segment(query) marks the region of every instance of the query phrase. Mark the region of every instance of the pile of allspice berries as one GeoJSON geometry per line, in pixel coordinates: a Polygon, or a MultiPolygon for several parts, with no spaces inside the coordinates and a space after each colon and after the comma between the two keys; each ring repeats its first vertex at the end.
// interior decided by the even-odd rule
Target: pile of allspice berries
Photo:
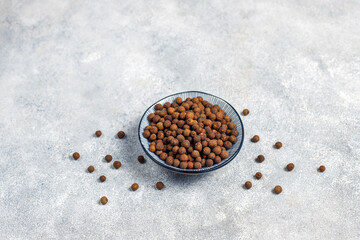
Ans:
{"type": "Polygon", "coordinates": [[[147,117],[149,125],[145,127],[143,134],[150,142],[149,150],[157,155],[169,165],[185,169],[199,169],[203,167],[210,167],[229,157],[228,151],[237,140],[238,132],[236,128],[236,124],[232,122],[230,116],[216,104],[214,105],[205,100],[200,96],[196,97],[188,98],[184,100],[180,97],[176,97],[174,103],[167,102],[163,104],[155,104],[155,113],[150,113],[147,117]]]}

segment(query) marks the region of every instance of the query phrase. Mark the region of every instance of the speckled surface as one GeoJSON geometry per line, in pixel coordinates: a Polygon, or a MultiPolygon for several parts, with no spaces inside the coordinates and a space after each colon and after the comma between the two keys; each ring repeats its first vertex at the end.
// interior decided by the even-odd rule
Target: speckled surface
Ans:
{"type": "Polygon", "coordinates": [[[360,1],[222,1],[70,1],[4,1],[0,5],[0,239],[360,239],[360,233],[360,78],[360,1]],[[137,138],[137,124],[148,105],[169,94],[187,90],[199,90],[214,94],[228,101],[239,111],[246,107],[251,114],[244,118],[245,142],[237,158],[221,170],[201,176],[183,176],[174,174],[149,161],[142,166],[135,158],[143,153],[137,138]],[[114,170],[102,159],[107,153],[124,163],[120,170],[114,170]],[[271,190],[277,184],[283,185],[283,193],[275,196],[271,190]],[[114,136],[120,128],[127,133],[126,139],[119,140],[114,136]],[[288,162],[295,162],[295,169],[290,173],[283,170],[288,162]],[[261,153],[267,158],[262,164],[255,163],[254,158],[261,153]],[[242,186],[247,179],[253,181],[253,189],[245,190],[242,186]],[[261,141],[256,144],[249,142],[253,134],[260,134],[261,141]],[[281,139],[284,147],[280,150],[273,149],[272,144],[281,139]],[[79,151],[82,157],[77,161],[71,160],[70,153],[79,151]],[[99,205],[99,198],[105,194],[109,200],[106,206],[99,205]],[[155,189],[155,183],[160,180],[167,186],[161,191],[155,189]],[[129,188],[134,181],[140,184],[139,191],[131,192],[129,188]],[[97,168],[93,175],[85,172],[90,163],[97,168]],[[319,174],[316,170],[321,163],[327,166],[326,172],[319,174]],[[263,179],[256,181],[252,176],[258,171],[263,172],[263,179]],[[109,179],[102,184],[96,179],[103,173],[109,179]],[[93,135],[99,128],[104,135],[97,139],[93,135]]]}

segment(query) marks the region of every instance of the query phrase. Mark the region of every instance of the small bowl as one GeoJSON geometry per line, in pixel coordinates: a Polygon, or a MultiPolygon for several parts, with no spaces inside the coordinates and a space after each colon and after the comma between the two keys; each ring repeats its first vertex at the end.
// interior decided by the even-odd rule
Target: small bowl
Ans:
{"type": "Polygon", "coordinates": [[[242,121],[239,115],[235,109],[226,101],[218,97],[211,94],[206,93],[197,91],[189,91],[185,92],[182,92],[170,95],[158,101],[153,104],[146,110],[141,119],[139,125],[138,130],[138,134],[140,142],[143,148],[146,153],[154,162],[163,167],[175,172],[183,174],[197,174],[204,173],[216,170],[224,166],[233,160],[239,152],[242,146],[244,139],[244,129],[242,121]],[[163,104],[166,102],[172,103],[176,97],[180,97],[183,99],[196,97],[201,96],[205,100],[206,100],[212,104],[218,104],[220,108],[225,110],[225,113],[231,117],[231,121],[235,123],[237,127],[239,134],[237,137],[238,141],[228,150],[229,157],[221,161],[221,162],[210,167],[203,167],[199,169],[183,169],[166,164],[164,160],[162,160],[154,153],[149,151],[150,141],[142,135],[144,129],[149,123],[147,116],[151,113],[155,112],[154,106],[159,103],[163,104]]]}

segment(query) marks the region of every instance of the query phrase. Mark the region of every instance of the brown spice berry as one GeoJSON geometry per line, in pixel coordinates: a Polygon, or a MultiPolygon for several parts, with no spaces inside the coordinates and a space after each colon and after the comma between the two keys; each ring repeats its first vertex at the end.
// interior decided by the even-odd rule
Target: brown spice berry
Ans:
{"type": "Polygon", "coordinates": [[[101,196],[100,202],[104,205],[108,203],[108,201],[107,197],[103,196],[102,198],[101,196]]]}
{"type": "Polygon", "coordinates": [[[282,143],[280,142],[276,142],[275,144],[275,148],[280,149],[282,147],[282,143]]]}
{"type": "Polygon", "coordinates": [[[180,168],[185,169],[186,169],[188,165],[187,162],[181,162],[180,164],[180,168]]]}
{"type": "Polygon", "coordinates": [[[103,175],[101,176],[99,177],[101,178],[99,178],[101,182],[102,182],[106,181],[106,177],[103,175]]]}
{"type": "Polygon", "coordinates": [[[78,152],[74,152],[76,153],[73,153],[73,158],[76,160],[80,158],[80,154],[78,152]]]}
{"type": "Polygon", "coordinates": [[[286,167],[286,168],[288,171],[292,171],[294,168],[294,164],[293,163],[289,163],[286,167]]]}
{"type": "Polygon", "coordinates": [[[207,159],[206,162],[206,166],[211,167],[209,166],[213,166],[213,160],[209,159],[207,159]]]}
{"type": "Polygon", "coordinates": [[[282,191],[282,187],[278,185],[276,187],[275,185],[274,191],[276,194],[280,194],[282,191]]]}
{"type": "Polygon", "coordinates": [[[120,139],[124,138],[125,137],[125,133],[123,131],[119,131],[117,135],[120,139]]]}
{"type": "Polygon", "coordinates": [[[136,191],[139,187],[140,186],[136,183],[134,183],[131,185],[131,189],[134,191],[136,191]]]}
{"type": "Polygon", "coordinates": [[[107,162],[111,162],[112,160],[112,156],[111,155],[107,155],[106,154],[105,159],[107,162]]]}
{"type": "Polygon", "coordinates": [[[221,154],[220,155],[221,158],[224,159],[228,158],[229,156],[229,154],[226,150],[222,150],[221,154]]]}
{"type": "Polygon", "coordinates": [[[92,165],[88,167],[88,172],[92,173],[92,171],[93,173],[95,169],[94,166],[92,166],[92,165]]]}
{"type": "Polygon", "coordinates": [[[188,162],[187,165],[188,163],[187,167],[188,169],[192,169],[194,167],[194,163],[192,162],[188,162]]]}
{"type": "Polygon", "coordinates": [[[173,165],[174,167],[178,167],[180,165],[180,161],[178,159],[174,159],[173,165]]]}
{"type": "Polygon", "coordinates": [[[262,163],[265,159],[263,155],[258,155],[257,160],[257,162],[261,163],[261,161],[262,163]]]}
{"type": "Polygon", "coordinates": [[[119,169],[121,166],[122,165],[120,161],[114,161],[113,165],[115,169],[119,169]]]}
{"type": "Polygon", "coordinates": [[[143,155],[139,155],[138,157],[138,161],[143,164],[144,162],[145,164],[145,159],[143,155]]]}
{"type": "Polygon", "coordinates": [[[253,142],[258,142],[260,139],[258,135],[254,135],[252,139],[250,140],[253,142]]]}
{"type": "Polygon", "coordinates": [[[258,172],[255,174],[256,179],[261,179],[262,177],[262,173],[258,172]]]}
{"type": "Polygon", "coordinates": [[[196,169],[200,169],[201,167],[201,163],[199,162],[195,162],[194,167],[196,169]]]}
{"type": "Polygon", "coordinates": [[[158,182],[156,183],[156,187],[158,190],[162,190],[164,187],[164,186],[163,182],[158,182]]]}
{"type": "Polygon", "coordinates": [[[99,130],[98,129],[95,133],[96,136],[99,137],[102,135],[102,132],[99,130]]]}
{"type": "Polygon", "coordinates": [[[252,187],[252,183],[250,181],[246,181],[244,185],[246,189],[250,189],[252,187]]]}
{"type": "Polygon", "coordinates": [[[321,172],[324,172],[326,169],[324,165],[321,165],[318,170],[321,172]]]}
{"type": "Polygon", "coordinates": [[[248,109],[244,109],[242,113],[243,113],[244,116],[247,116],[249,114],[249,110],[248,109]]]}

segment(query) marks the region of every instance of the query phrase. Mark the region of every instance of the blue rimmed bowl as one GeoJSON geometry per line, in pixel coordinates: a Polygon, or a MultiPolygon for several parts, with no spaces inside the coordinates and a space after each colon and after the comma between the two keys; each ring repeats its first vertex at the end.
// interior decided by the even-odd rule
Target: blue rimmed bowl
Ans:
{"type": "Polygon", "coordinates": [[[239,152],[242,146],[244,139],[244,129],[242,121],[239,115],[235,109],[226,101],[218,97],[211,94],[206,93],[197,91],[189,91],[185,92],[182,92],[170,95],[154,103],[146,110],[141,119],[139,125],[138,130],[138,134],[141,145],[146,153],[154,162],[163,167],[175,172],[183,174],[198,174],[213,171],[222,167],[226,165],[234,159],[239,152]],[[229,157],[221,161],[221,162],[210,167],[205,167],[198,169],[183,169],[166,164],[165,161],[160,159],[155,153],[149,151],[150,141],[144,137],[142,134],[146,126],[150,124],[146,117],[151,113],[155,112],[154,106],[159,103],[163,105],[166,101],[172,103],[176,97],[180,97],[183,99],[196,97],[201,96],[205,100],[206,100],[212,104],[218,104],[220,108],[224,109],[225,113],[231,117],[231,121],[235,123],[237,127],[239,133],[237,137],[237,141],[228,151],[229,157]]]}

